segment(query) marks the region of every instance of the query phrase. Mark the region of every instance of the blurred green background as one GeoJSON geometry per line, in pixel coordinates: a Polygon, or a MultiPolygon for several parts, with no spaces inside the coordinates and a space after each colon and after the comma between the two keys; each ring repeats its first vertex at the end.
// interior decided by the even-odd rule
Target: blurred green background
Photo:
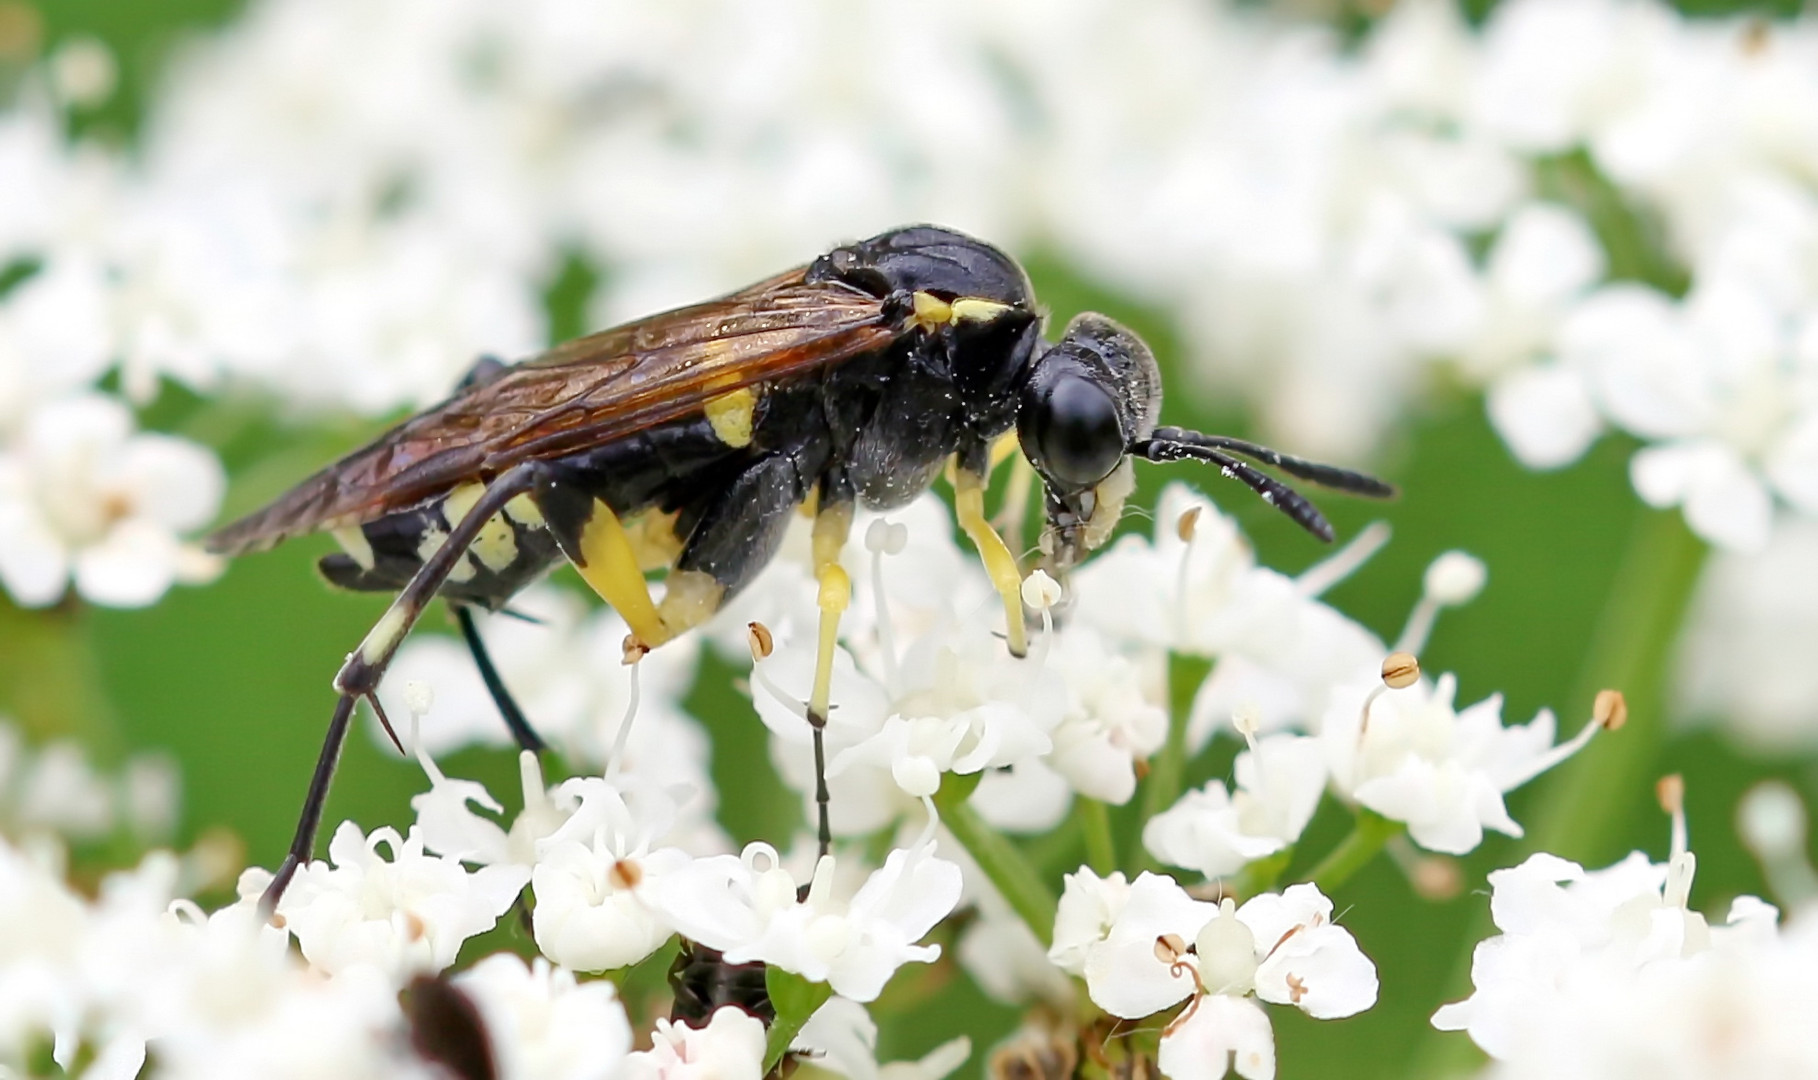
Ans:
{"type": "MultiPolygon", "coordinates": [[[[1670,735],[1657,755],[1616,746],[1661,721],[1661,680],[1673,626],[1702,552],[1675,518],[1644,510],[1628,488],[1629,442],[1607,436],[1581,463],[1556,474],[1532,474],[1515,465],[1485,422],[1480,400],[1439,385],[1375,466],[1406,492],[1386,509],[1329,496],[1321,501],[1345,536],[1379,515],[1394,525],[1394,543],[1328,599],[1390,640],[1418,594],[1421,571],[1442,550],[1462,547],[1487,561],[1491,583],[1475,604],[1444,615],[1422,662],[1429,672],[1457,671],[1462,704],[1502,691],[1507,721],[1523,722],[1550,705],[1570,732],[1589,714],[1591,693],[1611,678],[1630,695],[1635,729],[1594,745],[1579,761],[1512,797],[1512,812],[1562,854],[1602,866],[1634,847],[1663,857],[1668,829],[1652,795],[1654,777],[1683,770],[1699,871],[1694,903],[1720,914],[1732,895],[1765,887],[1733,838],[1731,818],[1738,794],[1764,776],[1781,776],[1818,799],[1818,769],[1808,762],[1747,760],[1713,734],[1670,735]],[[1652,569],[1638,580],[1623,576],[1645,554],[1652,569]]],[[[312,570],[327,542],[305,541],[238,562],[211,588],[178,588],[150,611],[63,608],[24,614],[0,603],[0,707],[39,734],[77,731],[105,757],[150,747],[172,751],[185,774],[184,840],[223,823],[245,838],[250,863],[274,865],[285,847],[332,701],[328,678],[384,606],[385,598],[330,594],[312,570]]],[[[1419,899],[1390,859],[1379,859],[1334,896],[1344,920],[1379,967],[1384,996],[1376,1009],[1348,1021],[1315,1025],[1291,1010],[1275,1010],[1283,1077],[1407,1075],[1411,1046],[1434,1041],[1426,1021],[1438,1003],[1464,995],[1469,944],[1485,932],[1484,873],[1519,860],[1526,846],[1496,836],[1463,863],[1467,893],[1447,903],[1419,899]]],[[[226,0],[49,0],[36,5],[47,45],[77,33],[103,38],[121,60],[121,92],[76,123],[95,138],[127,138],[161,60],[185,33],[226,18],[239,6],[226,0]]],[[[250,403],[201,403],[170,391],[148,412],[147,423],[216,444],[235,478],[226,514],[245,510],[377,429],[350,421],[335,430],[288,428],[250,403]],[[236,432],[222,443],[224,415],[236,432]]],[[[762,730],[745,699],[730,688],[733,670],[710,659],[691,707],[713,729],[723,820],[736,839],[786,836],[798,819],[795,801],[762,769],[762,730]]],[[[966,989],[924,999],[952,971],[910,976],[877,1007],[888,1055],[913,1054],[961,1031],[983,1048],[1016,1018],[966,989]]],[[[329,820],[403,823],[422,773],[370,741],[363,727],[349,747],[329,808],[329,820]]],[[[1145,469],[1137,505],[1148,505],[1167,479],[1191,479],[1242,519],[1265,563],[1293,572],[1326,552],[1242,490],[1186,465],[1145,469]]],[[[1159,319],[1091,286],[1087,274],[1022,251],[1057,322],[1092,306],[1144,329],[1166,366],[1176,354],[1159,319]]],[[[517,789],[511,754],[469,750],[444,764],[449,773],[480,779],[505,798],[517,789]]],[[[1243,435],[1248,425],[1240,411],[1199,408],[1180,393],[1169,399],[1164,421],[1243,435]]],[[[579,331],[587,274],[571,273],[550,285],[555,336],[579,331]]],[[[1302,870],[1338,840],[1349,823],[1328,805],[1300,846],[1302,870]]],[[[1189,783],[1227,773],[1234,746],[1224,739],[1190,768],[1189,783]]],[[[1799,3],[1753,4],[1682,2],[1687,11],[1797,12],[1799,3]]],[[[1079,864],[1078,841],[1066,836],[1044,848],[1053,872],[1079,864]]],[[[448,629],[434,613],[425,626],[448,629]]]]}

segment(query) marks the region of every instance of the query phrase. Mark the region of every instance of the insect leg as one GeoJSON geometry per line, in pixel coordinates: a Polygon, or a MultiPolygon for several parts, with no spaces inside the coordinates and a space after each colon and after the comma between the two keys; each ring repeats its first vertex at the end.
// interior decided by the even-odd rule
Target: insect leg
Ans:
{"type": "MultiPolygon", "coordinates": [[[[733,595],[771,561],[780,546],[793,510],[811,495],[806,469],[791,454],[778,452],[761,457],[742,471],[706,505],[679,555],[663,605],[666,628],[705,620],[725,597],[733,595]],[[678,597],[675,583],[684,586],[678,597]]],[[[814,519],[813,548],[820,612],[816,669],[808,710],[814,743],[819,837],[823,854],[830,845],[829,794],[826,782],[824,732],[831,705],[831,675],[839,617],[849,601],[850,584],[838,561],[854,514],[850,493],[833,494],[822,486],[814,519]]]]}
{"type": "Polygon", "coordinates": [[[848,536],[853,516],[852,502],[831,502],[824,493],[813,524],[812,543],[819,612],[815,674],[807,710],[812,731],[815,764],[819,854],[825,857],[831,845],[830,794],[827,786],[824,731],[830,714],[831,682],[840,616],[850,602],[851,583],[838,558],[848,536]]]}
{"type": "Polygon", "coordinates": [[[1021,598],[1021,573],[1015,556],[985,517],[983,499],[987,476],[961,462],[953,473],[958,523],[978,550],[992,584],[1002,598],[1005,610],[1008,646],[1013,656],[1022,657],[1027,653],[1026,631],[1021,598]]]}
{"type": "Polygon", "coordinates": [[[382,674],[399,645],[488,520],[516,496],[534,488],[547,466],[534,462],[515,467],[493,482],[452,530],[440,548],[430,556],[338,672],[333,684],[340,695],[311,782],[289,852],[262,897],[261,906],[270,913],[276,906],[300,866],[312,856],[331,781],[343,747],[355,705],[362,698],[373,699],[382,674]]]}
{"type": "Polygon", "coordinates": [[[624,619],[636,644],[651,649],[671,639],[681,628],[668,627],[652,598],[633,542],[618,514],[603,499],[587,496],[575,488],[557,481],[537,491],[536,499],[560,548],[586,583],[624,619]]]}
{"type": "Polygon", "coordinates": [[[500,676],[478,632],[470,606],[463,604],[453,605],[458,625],[484,683],[507,727],[522,749],[538,752],[546,748],[546,744],[530,725],[500,676]]]}

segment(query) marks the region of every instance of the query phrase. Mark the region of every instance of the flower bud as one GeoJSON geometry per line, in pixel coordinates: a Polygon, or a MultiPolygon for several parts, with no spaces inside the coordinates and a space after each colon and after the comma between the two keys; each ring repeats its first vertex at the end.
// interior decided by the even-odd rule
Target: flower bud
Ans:
{"type": "Polygon", "coordinates": [[[1436,603],[1443,606],[1456,606],[1469,602],[1480,593],[1487,580],[1487,571],[1482,561],[1466,552],[1453,550],[1443,553],[1428,566],[1423,579],[1423,590],[1436,603]]]}

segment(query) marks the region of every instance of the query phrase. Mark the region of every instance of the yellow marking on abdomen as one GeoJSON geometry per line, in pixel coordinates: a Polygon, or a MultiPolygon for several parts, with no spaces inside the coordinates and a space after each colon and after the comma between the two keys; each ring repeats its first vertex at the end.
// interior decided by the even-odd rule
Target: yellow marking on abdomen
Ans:
{"type": "Polygon", "coordinates": [[[479,562],[494,572],[500,572],[511,566],[517,559],[518,553],[514,530],[501,514],[494,514],[479,530],[469,549],[479,562]]]}
{"type": "Polygon", "coordinates": [[[744,387],[715,397],[705,402],[704,411],[717,437],[728,446],[741,449],[751,443],[757,396],[750,387],[744,387]]]}
{"type": "Polygon", "coordinates": [[[455,488],[444,498],[441,508],[442,516],[451,530],[459,524],[483,496],[487,490],[485,483],[473,482],[455,488]]]}
{"type": "Polygon", "coordinates": [[[505,505],[504,512],[510,519],[533,529],[545,528],[546,522],[541,510],[530,493],[526,492],[513,497],[505,505]]]}
{"type": "MultiPolygon", "coordinates": [[[[416,552],[418,559],[425,564],[432,560],[448,540],[449,534],[441,529],[432,527],[424,530],[420,537],[416,552]]],[[[464,583],[471,580],[476,572],[467,552],[463,552],[447,575],[448,580],[457,583],[464,583]]]]}
{"type": "Polygon", "coordinates": [[[355,525],[331,530],[331,535],[337,543],[362,571],[371,572],[376,564],[375,553],[361,526],[355,525]]]}

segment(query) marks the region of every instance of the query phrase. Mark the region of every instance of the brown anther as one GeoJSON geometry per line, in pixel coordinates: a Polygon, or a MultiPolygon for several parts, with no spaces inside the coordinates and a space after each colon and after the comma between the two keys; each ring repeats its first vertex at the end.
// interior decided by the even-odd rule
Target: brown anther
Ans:
{"type": "Polygon", "coordinates": [[[1157,959],[1164,963],[1173,964],[1186,954],[1187,946],[1183,939],[1179,935],[1169,933],[1157,937],[1154,947],[1154,953],[1157,959]]]}
{"type": "Polygon", "coordinates": [[[1613,689],[1605,689],[1598,692],[1594,700],[1593,719],[1603,730],[1616,731],[1625,725],[1628,717],[1628,709],[1625,698],[1621,691],[1613,689]]]}
{"type": "Polygon", "coordinates": [[[1750,20],[1745,26],[1740,38],[1741,51],[1747,56],[1757,56],[1766,52],[1771,44],[1773,26],[1767,18],[1757,17],[1750,20]]]}
{"type": "Polygon", "coordinates": [[[635,861],[623,859],[615,861],[609,872],[609,881],[618,890],[632,890],[641,882],[643,875],[642,869],[635,861]]]}
{"type": "Polygon", "coordinates": [[[1133,769],[1135,777],[1138,781],[1146,780],[1151,770],[1150,762],[1146,759],[1135,759],[1133,762],[1133,769]]]}
{"type": "Polygon", "coordinates": [[[1303,980],[1291,972],[1286,975],[1285,980],[1289,990],[1291,1003],[1298,1005],[1307,993],[1307,988],[1303,980]]]}
{"type": "Polygon", "coordinates": [[[1181,514],[1176,523],[1177,534],[1182,542],[1191,542],[1196,532],[1197,524],[1202,512],[1202,508],[1196,506],[1190,508],[1181,514]]]}
{"type": "Polygon", "coordinates": [[[774,640],[771,631],[761,622],[753,621],[748,624],[748,642],[754,661],[760,661],[769,657],[774,649],[774,640]]]}
{"type": "Polygon", "coordinates": [[[405,910],[403,914],[407,939],[414,941],[423,939],[427,934],[427,926],[420,916],[413,911],[405,910]]]}
{"type": "Polygon", "coordinates": [[[275,929],[284,929],[287,925],[287,919],[280,913],[273,911],[270,915],[267,921],[268,925],[275,929]]]}
{"type": "Polygon", "coordinates": [[[1395,652],[1386,657],[1382,665],[1381,674],[1383,683],[1391,689],[1402,689],[1414,685],[1420,677],[1420,668],[1418,660],[1413,654],[1405,652],[1395,652]]]}
{"type": "Polygon", "coordinates": [[[1685,786],[1683,778],[1680,774],[1670,774],[1659,779],[1656,785],[1656,796],[1663,810],[1669,814],[1678,814],[1683,808],[1685,786]]]}
{"type": "Polygon", "coordinates": [[[622,664],[626,666],[634,665],[643,659],[650,651],[650,647],[641,641],[634,635],[628,634],[622,643],[622,664]]]}

